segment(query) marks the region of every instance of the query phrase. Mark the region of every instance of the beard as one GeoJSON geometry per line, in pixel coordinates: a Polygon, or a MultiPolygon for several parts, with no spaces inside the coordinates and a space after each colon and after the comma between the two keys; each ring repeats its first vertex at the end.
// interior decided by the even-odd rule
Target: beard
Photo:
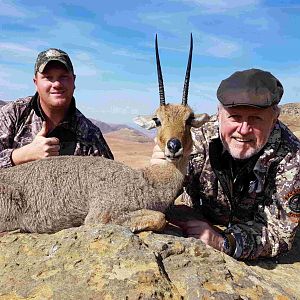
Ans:
{"type": "Polygon", "coordinates": [[[220,133],[220,138],[224,147],[234,159],[243,160],[248,159],[260,152],[265,145],[266,145],[267,141],[264,143],[255,147],[248,147],[248,148],[244,150],[239,147],[235,147],[234,145],[229,145],[223,138],[221,134],[220,133]]]}

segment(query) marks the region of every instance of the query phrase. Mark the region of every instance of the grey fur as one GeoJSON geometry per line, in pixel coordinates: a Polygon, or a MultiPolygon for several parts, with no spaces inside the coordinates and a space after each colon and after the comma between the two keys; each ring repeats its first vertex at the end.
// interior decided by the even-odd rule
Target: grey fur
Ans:
{"type": "MultiPolygon", "coordinates": [[[[62,156],[50,158],[0,170],[0,232],[20,229],[23,232],[51,233],[67,228],[81,225],[85,223],[112,223],[129,226],[134,231],[148,229],[140,223],[144,220],[144,209],[164,212],[173,201],[182,186],[183,174],[170,163],[163,166],[157,165],[141,170],[134,170],[118,162],[99,157],[62,156]]],[[[150,223],[149,229],[153,230],[150,223]]]]}

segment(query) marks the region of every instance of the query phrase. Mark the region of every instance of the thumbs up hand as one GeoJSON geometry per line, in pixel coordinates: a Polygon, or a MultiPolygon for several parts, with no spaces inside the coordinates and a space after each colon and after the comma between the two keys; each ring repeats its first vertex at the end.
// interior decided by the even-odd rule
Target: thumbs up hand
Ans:
{"type": "Polygon", "coordinates": [[[37,136],[47,137],[46,136],[48,132],[48,127],[46,121],[43,121],[41,130],[37,133],[37,136]]]}
{"type": "Polygon", "coordinates": [[[47,138],[46,136],[48,132],[48,127],[45,121],[44,121],[41,129],[38,133],[35,138],[30,145],[31,145],[32,151],[35,155],[35,159],[39,159],[51,156],[58,156],[60,148],[59,143],[59,139],[55,137],[53,137],[47,138]]]}
{"type": "Polygon", "coordinates": [[[55,137],[46,138],[48,131],[48,126],[44,120],[41,130],[37,134],[33,141],[29,144],[22,147],[14,150],[11,157],[12,163],[16,165],[35,160],[41,159],[52,156],[58,156],[60,148],[59,139],[55,137]]]}

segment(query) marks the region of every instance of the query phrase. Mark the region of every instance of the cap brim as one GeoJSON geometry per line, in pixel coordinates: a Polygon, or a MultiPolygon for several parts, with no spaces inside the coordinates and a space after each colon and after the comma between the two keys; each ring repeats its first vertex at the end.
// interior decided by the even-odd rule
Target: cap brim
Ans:
{"type": "Polygon", "coordinates": [[[262,109],[270,107],[268,104],[268,106],[264,106],[252,104],[246,103],[238,103],[226,104],[226,105],[221,102],[220,102],[223,106],[224,107],[228,107],[228,108],[240,106],[253,107],[262,109]]]}
{"type": "Polygon", "coordinates": [[[50,57],[42,63],[38,68],[36,71],[36,72],[43,73],[48,63],[52,61],[57,61],[63,64],[70,73],[72,70],[71,71],[67,63],[66,62],[66,61],[60,59],[55,57],[50,57]]]}

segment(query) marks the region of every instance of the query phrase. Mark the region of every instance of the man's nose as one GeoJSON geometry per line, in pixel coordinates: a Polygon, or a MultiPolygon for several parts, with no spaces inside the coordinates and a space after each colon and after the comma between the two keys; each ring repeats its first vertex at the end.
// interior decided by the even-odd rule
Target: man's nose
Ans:
{"type": "Polygon", "coordinates": [[[241,122],[239,126],[237,131],[242,135],[245,135],[251,132],[252,132],[252,128],[250,124],[249,126],[249,123],[245,121],[243,122],[241,122]]]}
{"type": "Polygon", "coordinates": [[[58,87],[62,86],[62,85],[61,81],[57,79],[58,80],[54,80],[52,84],[54,88],[55,87],[58,87]]]}

